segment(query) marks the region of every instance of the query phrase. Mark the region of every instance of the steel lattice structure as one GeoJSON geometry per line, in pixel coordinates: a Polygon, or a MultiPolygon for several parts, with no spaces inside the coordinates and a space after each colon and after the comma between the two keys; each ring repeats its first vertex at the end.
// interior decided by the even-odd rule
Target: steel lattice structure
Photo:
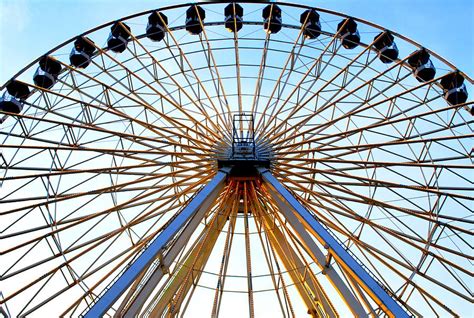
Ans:
{"type": "Polygon", "coordinates": [[[1,284],[0,304],[3,312],[12,316],[166,316],[258,317],[421,316],[453,316],[471,312],[473,299],[472,282],[473,164],[473,102],[468,99],[474,80],[440,56],[392,30],[336,12],[290,3],[217,3],[179,4],[144,12],[99,26],[54,48],[19,72],[12,80],[2,85],[0,146],[1,284]]]}

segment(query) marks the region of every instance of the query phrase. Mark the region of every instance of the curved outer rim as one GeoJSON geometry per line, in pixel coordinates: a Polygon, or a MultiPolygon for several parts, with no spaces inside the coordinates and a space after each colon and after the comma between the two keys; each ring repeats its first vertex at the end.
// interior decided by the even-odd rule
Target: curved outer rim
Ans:
{"type": "MultiPolygon", "coordinates": [[[[149,14],[155,11],[163,11],[185,7],[199,3],[199,5],[230,3],[231,1],[216,0],[211,2],[201,1],[172,5],[150,10],[144,11],[123,17],[119,19],[108,22],[88,30],[69,39],[51,49],[25,66],[10,79],[0,86],[0,90],[3,90],[10,81],[16,78],[39,61],[42,56],[48,55],[74,41],[79,36],[84,36],[111,25],[117,21],[124,21],[144,15],[149,14]]],[[[352,17],[355,21],[360,22],[380,30],[387,30],[384,27],[366,20],[348,15],[343,13],[327,9],[294,3],[288,2],[278,2],[277,4],[279,5],[304,9],[316,9],[317,11],[326,13],[345,18],[352,17]]],[[[453,71],[458,70],[457,67],[441,56],[428,48],[425,48],[430,54],[453,69],[453,71]]],[[[394,31],[390,30],[393,35],[419,48],[423,48],[422,45],[415,41],[394,31]]],[[[275,3],[271,1],[265,1],[249,0],[242,3],[256,4],[275,3]]],[[[474,79],[467,74],[460,70],[459,70],[466,80],[473,84],[474,84],[474,79]]],[[[284,27],[296,27],[293,25],[283,24],[284,27]]],[[[244,25],[250,22],[243,20],[244,25]]],[[[263,21],[258,23],[263,25],[263,21]]],[[[174,30],[181,27],[175,27],[174,30]]]]}

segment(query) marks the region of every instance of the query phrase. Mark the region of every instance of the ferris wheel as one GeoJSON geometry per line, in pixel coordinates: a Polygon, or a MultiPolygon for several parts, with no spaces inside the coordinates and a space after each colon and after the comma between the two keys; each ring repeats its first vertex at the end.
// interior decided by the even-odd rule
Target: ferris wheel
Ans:
{"type": "Polygon", "coordinates": [[[473,162],[474,104],[468,97],[474,80],[434,52],[400,34],[364,20],[333,11],[291,3],[251,2],[230,2],[180,4],[139,13],[97,27],[67,41],[44,54],[0,87],[0,212],[1,262],[0,309],[4,316],[163,317],[243,317],[454,316],[472,313],[474,167],[473,162]]]}

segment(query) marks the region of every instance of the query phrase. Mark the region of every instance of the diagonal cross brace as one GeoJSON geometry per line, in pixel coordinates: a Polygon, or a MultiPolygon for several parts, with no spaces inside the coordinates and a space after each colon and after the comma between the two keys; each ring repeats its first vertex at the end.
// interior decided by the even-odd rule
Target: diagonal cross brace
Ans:
{"type": "Polygon", "coordinates": [[[220,169],[210,182],[200,191],[197,194],[177,216],[156,238],[148,247],[121,275],[112,285],[98,300],[83,317],[88,318],[102,317],[117,300],[133,283],[139,276],[159,255],[165,247],[185,225],[192,216],[205,204],[211,204],[218,196],[223,186],[229,170],[228,168],[220,169]]]}
{"type": "Polygon", "coordinates": [[[362,288],[368,293],[389,316],[405,318],[411,317],[406,312],[379,284],[352,256],[312,214],[283,186],[271,173],[267,168],[258,168],[263,180],[273,188],[284,202],[289,205],[311,230],[315,234],[319,241],[328,246],[334,257],[338,262],[356,281],[360,283],[362,288]]]}

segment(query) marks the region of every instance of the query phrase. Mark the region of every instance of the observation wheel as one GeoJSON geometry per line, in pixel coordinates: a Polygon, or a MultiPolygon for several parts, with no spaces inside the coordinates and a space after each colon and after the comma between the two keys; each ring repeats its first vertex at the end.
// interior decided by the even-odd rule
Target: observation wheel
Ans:
{"type": "Polygon", "coordinates": [[[429,49],[389,29],[333,11],[289,3],[186,3],[139,13],[99,26],[63,43],[35,60],[0,88],[0,196],[1,262],[0,309],[4,316],[233,317],[462,316],[472,314],[473,293],[472,288],[473,158],[473,102],[467,97],[473,86],[472,78],[429,49]]]}

